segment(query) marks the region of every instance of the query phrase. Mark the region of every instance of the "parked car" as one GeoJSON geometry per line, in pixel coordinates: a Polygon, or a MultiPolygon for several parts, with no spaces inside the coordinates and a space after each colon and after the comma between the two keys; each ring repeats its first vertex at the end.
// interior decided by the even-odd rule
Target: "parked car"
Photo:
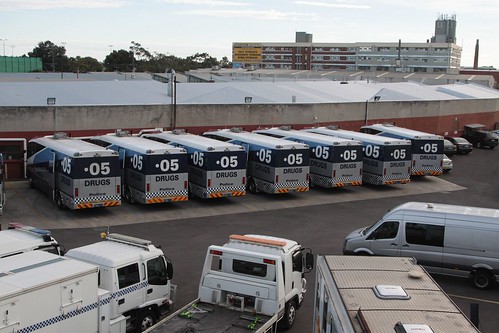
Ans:
{"type": "Polygon", "coordinates": [[[498,144],[498,136],[491,132],[486,130],[484,125],[477,124],[464,125],[464,134],[461,136],[466,139],[473,144],[476,148],[488,147],[491,149],[495,148],[498,144]]]}
{"type": "MultiPolygon", "coordinates": [[[[460,154],[466,154],[470,153],[473,149],[473,145],[467,140],[465,138],[459,137],[447,137],[444,139],[452,143],[456,148],[457,153],[460,154]]],[[[445,152],[445,145],[444,147],[444,154],[445,152]]]]}
{"type": "Polygon", "coordinates": [[[444,156],[442,163],[442,166],[443,172],[449,172],[453,167],[453,162],[445,153],[444,156]]]}
{"type": "Polygon", "coordinates": [[[453,155],[457,153],[457,149],[456,145],[449,140],[445,139],[444,140],[444,153],[448,155],[453,155]]]}

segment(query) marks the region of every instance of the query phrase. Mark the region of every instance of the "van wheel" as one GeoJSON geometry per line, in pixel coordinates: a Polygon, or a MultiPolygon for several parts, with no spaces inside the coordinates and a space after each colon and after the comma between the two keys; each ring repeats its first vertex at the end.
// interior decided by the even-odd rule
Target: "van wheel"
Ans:
{"type": "Polygon", "coordinates": [[[145,310],[141,312],[137,318],[137,330],[138,332],[142,332],[151,327],[156,323],[156,316],[154,312],[150,310],[145,310]]]}
{"type": "Polygon", "coordinates": [[[471,279],[474,287],[481,290],[486,290],[492,288],[496,281],[495,280],[494,276],[488,271],[484,269],[479,269],[472,275],[471,279]]]}
{"type": "Polygon", "coordinates": [[[285,312],[284,317],[280,320],[279,324],[282,329],[286,330],[290,329],[293,325],[296,319],[296,314],[297,310],[295,300],[291,300],[285,304],[285,312]]]}

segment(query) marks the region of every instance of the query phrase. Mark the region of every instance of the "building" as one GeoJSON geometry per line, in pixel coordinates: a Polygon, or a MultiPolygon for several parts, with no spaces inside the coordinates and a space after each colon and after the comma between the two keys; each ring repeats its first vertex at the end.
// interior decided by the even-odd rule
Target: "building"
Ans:
{"type": "Polygon", "coordinates": [[[248,68],[306,70],[328,71],[339,70],[364,71],[410,72],[443,73],[458,74],[460,67],[462,48],[456,44],[456,20],[455,15],[450,16],[440,15],[435,24],[435,35],[425,43],[405,42],[364,42],[342,43],[313,43],[313,35],[297,31],[295,43],[289,43],[257,42],[253,43],[233,42],[232,58],[233,66],[237,68],[248,68]]]}

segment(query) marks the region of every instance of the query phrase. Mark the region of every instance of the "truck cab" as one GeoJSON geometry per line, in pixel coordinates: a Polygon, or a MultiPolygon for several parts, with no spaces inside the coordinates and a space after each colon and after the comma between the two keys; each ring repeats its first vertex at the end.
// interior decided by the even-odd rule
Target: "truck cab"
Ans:
{"type": "Polygon", "coordinates": [[[282,328],[289,328],[293,325],[296,318],[296,311],[302,303],[307,286],[304,274],[313,268],[313,254],[295,241],[275,237],[258,235],[231,235],[229,241],[223,246],[210,246],[207,253],[199,288],[199,301],[214,304],[222,304],[227,307],[246,312],[256,313],[272,317],[277,316],[276,320],[282,328]]]}
{"type": "Polygon", "coordinates": [[[153,245],[151,241],[114,233],[115,234],[103,234],[104,241],[69,250],[65,256],[98,265],[99,269],[99,287],[110,291],[112,300],[111,311],[111,317],[126,316],[128,324],[141,331],[153,325],[158,319],[162,313],[168,311],[173,307],[176,287],[170,283],[173,273],[171,261],[165,257],[162,250],[153,245]]]}

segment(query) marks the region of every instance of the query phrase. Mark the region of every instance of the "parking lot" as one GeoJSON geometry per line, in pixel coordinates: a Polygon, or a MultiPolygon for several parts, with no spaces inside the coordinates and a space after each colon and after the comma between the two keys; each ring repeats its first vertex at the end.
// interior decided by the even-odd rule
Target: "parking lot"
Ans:
{"type": "MultiPolygon", "coordinates": [[[[166,254],[172,259],[175,271],[173,282],[178,285],[177,305],[181,306],[196,297],[198,284],[206,249],[210,244],[223,244],[231,233],[258,233],[279,236],[297,240],[305,246],[313,249],[314,253],[331,254],[341,254],[344,236],[353,229],[374,223],[388,210],[398,204],[408,201],[424,201],[478,206],[499,209],[499,175],[497,150],[475,149],[470,155],[453,155],[454,167],[452,171],[439,177],[422,177],[413,179],[409,184],[378,187],[372,186],[362,186],[328,189],[313,188],[309,192],[284,195],[249,195],[245,197],[217,200],[194,200],[180,203],[148,206],[138,206],[125,203],[121,207],[76,211],[60,210],[41,192],[29,188],[25,182],[8,183],[7,203],[4,215],[0,219],[3,228],[10,222],[19,222],[52,230],[53,234],[67,249],[98,241],[98,233],[108,227],[113,231],[148,239],[161,246],[166,254]]],[[[436,281],[448,292],[459,307],[468,315],[470,303],[478,303],[480,307],[480,329],[484,332],[495,332],[499,324],[499,319],[496,314],[499,310],[499,286],[489,291],[479,291],[471,287],[467,280],[435,276],[436,281]]],[[[309,332],[312,327],[314,287],[315,276],[313,272],[307,276],[309,290],[295,325],[289,332],[309,332]]]]}

